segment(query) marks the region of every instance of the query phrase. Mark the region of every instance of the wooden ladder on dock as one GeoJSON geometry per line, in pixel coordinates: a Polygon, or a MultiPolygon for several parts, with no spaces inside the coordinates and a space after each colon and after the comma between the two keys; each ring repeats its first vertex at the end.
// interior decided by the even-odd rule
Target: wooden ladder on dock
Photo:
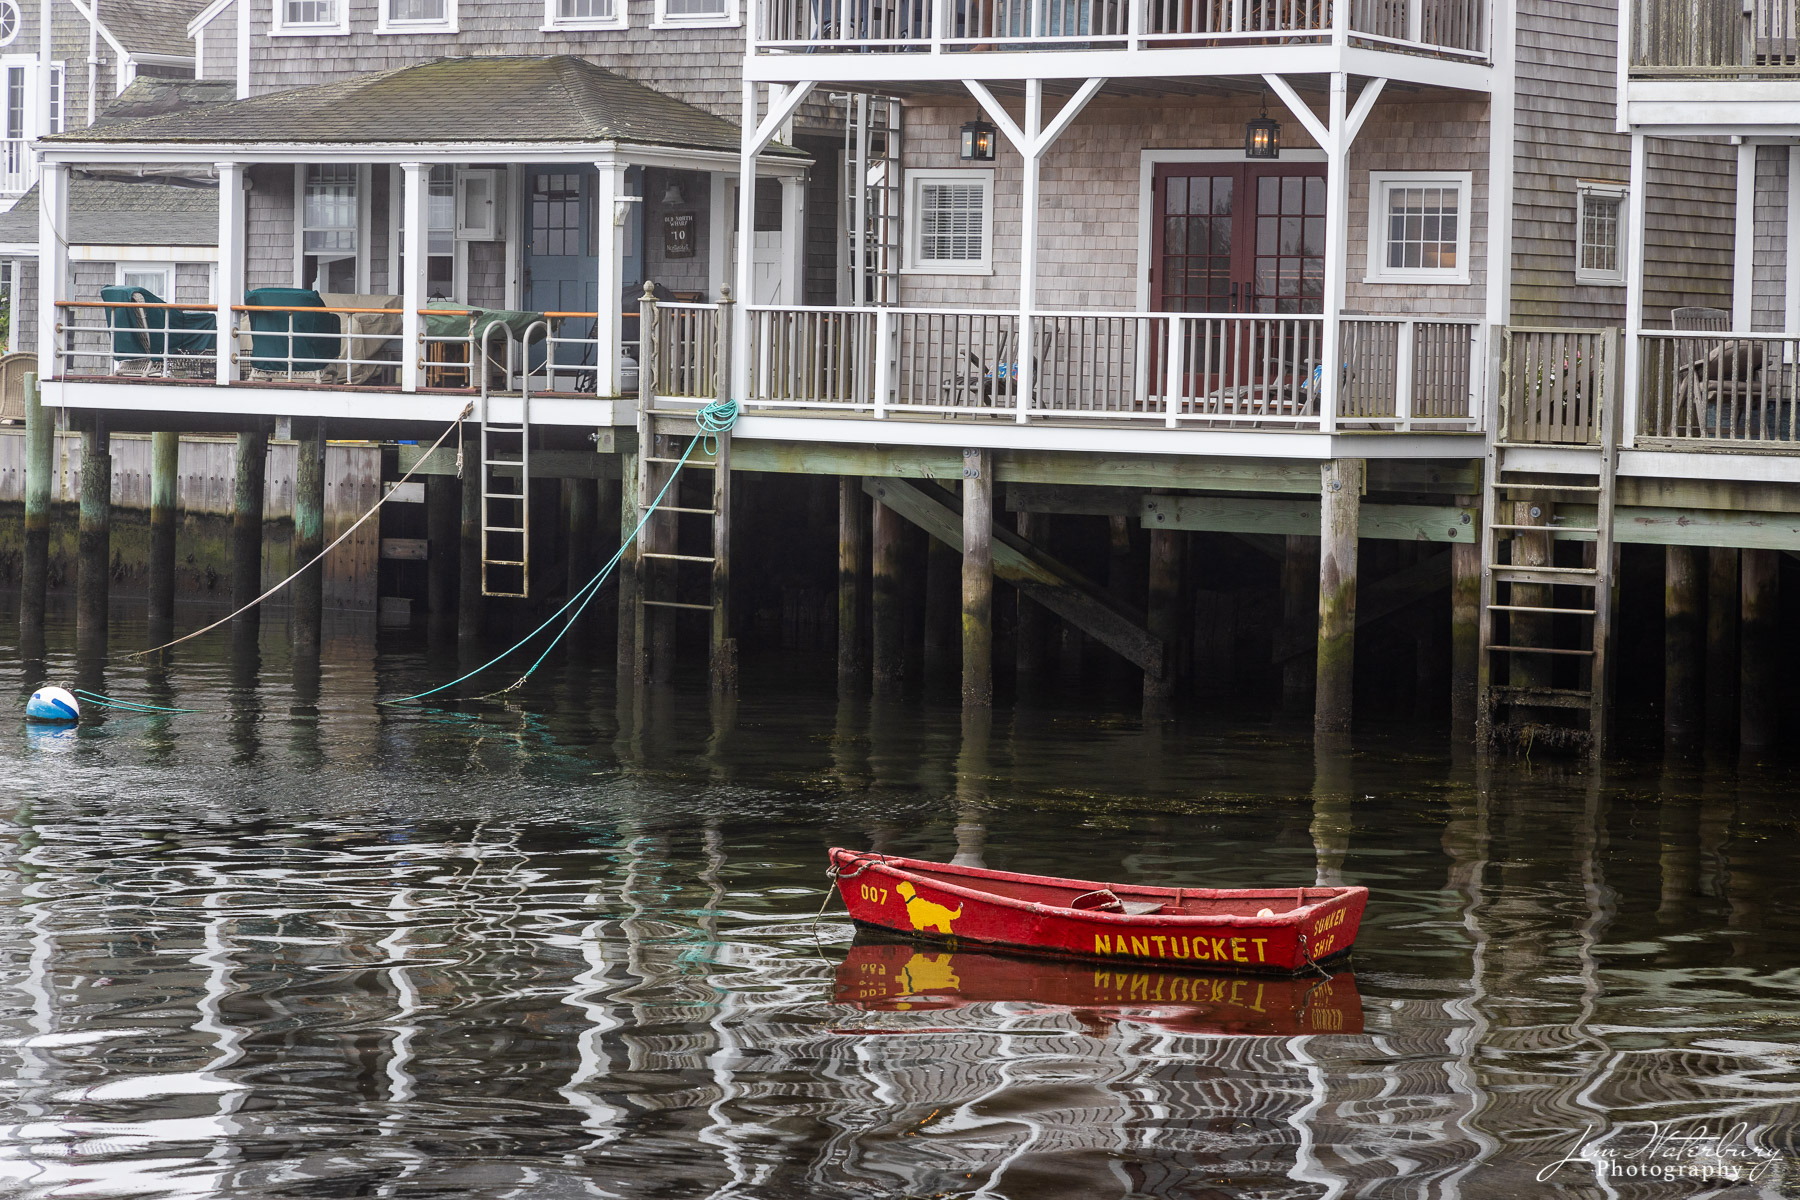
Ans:
{"type": "Polygon", "coordinates": [[[526,598],[530,581],[530,464],[529,391],[517,397],[520,406],[518,422],[501,422],[491,419],[492,398],[484,395],[481,404],[479,485],[481,489],[481,587],[484,596],[526,598]]]}
{"type": "Polygon", "coordinates": [[[1593,413],[1590,435],[1575,443],[1509,442],[1505,417],[1487,452],[1484,477],[1477,737],[1481,746],[1547,744],[1574,747],[1597,759],[1603,754],[1610,674],[1609,651],[1615,595],[1614,507],[1617,457],[1615,369],[1608,362],[1589,377],[1601,395],[1593,413]]]}
{"type": "Polygon", "coordinates": [[[699,406],[656,408],[648,400],[639,412],[639,459],[636,484],[636,508],[643,525],[636,557],[634,677],[640,682],[668,680],[672,668],[673,622],[681,610],[710,614],[710,668],[714,692],[727,693],[736,690],[736,643],[730,634],[729,584],[730,475],[729,434],[718,434],[716,456],[697,446],[681,470],[708,472],[712,482],[709,507],[683,503],[681,481],[673,484],[659,506],[655,503],[692,439],[701,436],[694,417],[699,406]],[[689,552],[683,552],[683,528],[698,524],[704,517],[709,535],[702,548],[693,532],[685,539],[689,552]],[[710,576],[704,587],[689,578],[699,568],[705,568],[710,576]],[[706,595],[705,603],[680,597],[706,595]]]}

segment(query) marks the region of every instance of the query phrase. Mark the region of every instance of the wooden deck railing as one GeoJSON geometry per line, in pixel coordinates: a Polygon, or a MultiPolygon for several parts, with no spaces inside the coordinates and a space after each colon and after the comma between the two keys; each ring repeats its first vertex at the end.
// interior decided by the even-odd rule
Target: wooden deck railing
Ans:
{"type": "MultiPolygon", "coordinates": [[[[758,0],[752,19],[751,53],[824,52],[979,52],[1045,49],[1106,50],[1176,47],[1323,43],[1333,36],[1333,0],[877,0],[758,0]]],[[[1486,51],[1485,0],[1341,0],[1351,5],[1348,20],[1352,39],[1360,44],[1480,58],[1486,51]]]]}
{"type": "Polygon", "coordinates": [[[1498,437],[1502,442],[1569,445],[1598,445],[1602,406],[1616,402],[1619,384],[1620,332],[1617,328],[1536,328],[1510,327],[1505,330],[1499,391],[1498,437]]]}
{"type": "Polygon", "coordinates": [[[1636,0],[1632,13],[1632,73],[1640,75],[1800,77],[1800,0],[1636,0]]]}
{"type": "Polygon", "coordinates": [[[1779,446],[1793,451],[1800,446],[1800,338],[1722,333],[1643,331],[1640,337],[1639,406],[1639,437],[1678,445],[1701,442],[1779,446]]]}

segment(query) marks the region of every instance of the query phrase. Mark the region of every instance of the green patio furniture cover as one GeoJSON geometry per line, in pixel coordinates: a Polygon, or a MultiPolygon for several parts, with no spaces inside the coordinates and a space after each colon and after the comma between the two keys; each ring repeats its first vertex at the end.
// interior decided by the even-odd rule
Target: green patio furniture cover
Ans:
{"type": "Polygon", "coordinates": [[[245,306],[286,310],[249,312],[252,335],[253,369],[274,373],[323,370],[342,357],[341,325],[336,313],[306,311],[325,307],[316,290],[268,286],[247,292],[245,306]]]}
{"type": "Polygon", "coordinates": [[[122,307],[129,304],[163,304],[155,294],[141,287],[114,285],[101,288],[101,299],[109,305],[106,309],[108,327],[112,330],[113,352],[116,358],[164,357],[166,335],[168,355],[191,355],[211,353],[215,344],[214,327],[215,313],[177,309],[146,309],[122,307]]]}

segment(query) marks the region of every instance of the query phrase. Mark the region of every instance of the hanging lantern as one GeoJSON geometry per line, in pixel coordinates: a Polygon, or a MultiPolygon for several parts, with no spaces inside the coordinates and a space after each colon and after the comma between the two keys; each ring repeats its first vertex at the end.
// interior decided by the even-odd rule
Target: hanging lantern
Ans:
{"type": "Polygon", "coordinates": [[[961,141],[960,158],[965,161],[994,161],[996,153],[997,131],[993,125],[977,120],[963,124],[961,128],[961,141]]]}
{"type": "Polygon", "coordinates": [[[1266,98],[1261,106],[1261,112],[1259,116],[1248,121],[1245,128],[1245,155],[1247,159],[1279,159],[1281,125],[1267,115],[1266,98]]]}

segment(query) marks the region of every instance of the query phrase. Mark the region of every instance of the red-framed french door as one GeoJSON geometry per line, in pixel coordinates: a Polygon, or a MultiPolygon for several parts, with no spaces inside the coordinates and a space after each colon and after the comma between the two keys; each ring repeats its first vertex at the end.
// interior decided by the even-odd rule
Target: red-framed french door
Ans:
{"type": "MultiPolygon", "coordinates": [[[[1151,295],[1154,311],[1183,313],[1316,314],[1323,312],[1326,188],[1324,163],[1160,163],[1153,173],[1151,295]]],[[[1223,323],[1213,328],[1204,347],[1188,346],[1184,355],[1188,387],[1213,391],[1251,383],[1270,361],[1285,361],[1286,355],[1272,357],[1265,339],[1269,324],[1246,322],[1227,333],[1223,323]]]]}

